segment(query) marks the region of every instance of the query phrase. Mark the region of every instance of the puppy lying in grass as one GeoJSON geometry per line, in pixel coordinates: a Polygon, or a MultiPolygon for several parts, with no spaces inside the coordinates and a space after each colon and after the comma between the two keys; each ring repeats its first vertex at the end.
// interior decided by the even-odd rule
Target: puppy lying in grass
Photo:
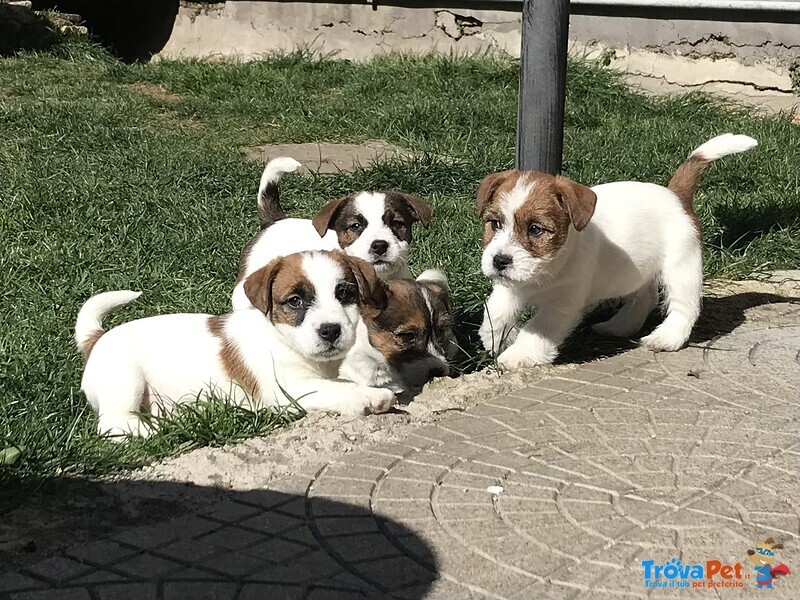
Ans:
{"type": "Polygon", "coordinates": [[[587,187],[563,177],[528,171],[514,170],[488,175],[478,187],[476,207],[484,225],[482,270],[494,283],[479,333],[486,349],[496,353],[508,342],[508,346],[498,357],[499,366],[509,369],[553,362],[560,345],[578,324],[587,309],[607,299],[624,298],[624,305],[614,317],[593,327],[602,334],[624,337],[636,334],[658,302],[659,285],[665,293],[665,321],[641,341],[644,346],[656,351],[676,351],[685,344],[699,315],[702,287],[702,237],[700,223],[693,206],[693,197],[704,169],[719,158],[756,147],[757,141],[747,136],[727,134],[713,138],[696,149],[677,169],[667,187],[649,183],[625,181],[587,187]],[[519,331],[517,317],[528,305],[537,307],[534,317],[519,331]]]}
{"type": "Polygon", "coordinates": [[[104,332],[101,322],[105,314],[138,298],[141,292],[117,291],[102,293],[90,298],[79,311],[75,328],[75,340],[86,361],[81,387],[99,418],[99,433],[147,435],[148,431],[136,413],[167,410],[176,403],[191,402],[210,394],[228,396],[234,402],[258,407],[272,405],[281,406],[296,402],[305,410],[323,410],[346,414],[384,413],[395,403],[393,391],[337,379],[341,362],[356,340],[360,306],[385,305],[385,291],[372,265],[339,252],[315,251],[279,257],[247,277],[243,289],[253,307],[222,316],[202,314],[178,314],[155,316],[129,322],[104,332]]]}

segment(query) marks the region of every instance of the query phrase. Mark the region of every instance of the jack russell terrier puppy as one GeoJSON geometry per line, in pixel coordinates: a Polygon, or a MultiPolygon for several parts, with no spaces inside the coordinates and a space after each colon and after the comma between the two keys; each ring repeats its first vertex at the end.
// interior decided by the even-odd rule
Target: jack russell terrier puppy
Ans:
{"type": "Polygon", "coordinates": [[[145,435],[149,432],[136,413],[167,410],[176,403],[192,402],[209,394],[223,394],[237,403],[254,407],[290,404],[290,397],[306,410],[325,410],[344,414],[385,413],[394,403],[394,393],[387,389],[369,387],[337,379],[341,362],[354,343],[359,316],[359,303],[367,306],[383,298],[382,284],[370,264],[337,252],[320,251],[297,253],[276,259],[246,278],[243,290],[254,307],[221,316],[202,314],[170,314],[134,320],[104,332],[102,325],[103,315],[138,298],[141,292],[117,291],[102,293],[91,298],[82,306],[76,321],[75,340],[86,361],[81,387],[93,409],[98,413],[100,433],[145,435]]]}
{"type": "Polygon", "coordinates": [[[727,134],[713,138],[696,149],[679,167],[666,188],[652,183],[625,181],[587,187],[560,176],[516,170],[488,175],[478,187],[476,207],[484,223],[482,270],[494,283],[479,333],[486,349],[496,353],[507,346],[497,359],[500,366],[507,369],[550,363],[556,358],[560,345],[578,324],[587,309],[607,299],[624,298],[624,305],[614,317],[593,327],[600,334],[623,337],[635,335],[658,302],[658,285],[664,287],[666,320],[642,341],[643,345],[655,351],[676,351],[685,344],[700,313],[702,286],[702,240],[700,223],[693,207],[693,197],[704,169],[717,159],[755,147],[758,143],[748,136],[727,134]],[[517,330],[518,315],[528,306],[536,306],[536,313],[521,330],[517,330]]]}
{"type": "Polygon", "coordinates": [[[240,269],[232,300],[234,310],[250,307],[243,289],[244,280],[251,274],[277,256],[313,249],[326,250],[341,249],[347,254],[371,263],[381,279],[410,278],[407,262],[412,236],[412,226],[416,222],[428,227],[433,214],[431,207],[419,197],[397,192],[374,192],[364,191],[329,202],[312,220],[288,218],[280,205],[278,183],[282,174],[294,171],[301,167],[300,163],[289,157],[280,157],[270,161],[263,172],[258,193],[258,209],[261,231],[244,249],[240,263],[240,269]]]}
{"type": "Polygon", "coordinates": [[[444,273],[434,269],[423,272],[416,280],[400,279],[385,282],[386,303],[382,305],[363,306],[354,345],[343,362],[340,372],[342,377],[367,385],[392,389],[397,395],[410,399],[419,393],[427,382],[436,377],[446,377],[449,373],[448,359],[452,358],[456,348],[451,322],[452,306],[444,273]]]}

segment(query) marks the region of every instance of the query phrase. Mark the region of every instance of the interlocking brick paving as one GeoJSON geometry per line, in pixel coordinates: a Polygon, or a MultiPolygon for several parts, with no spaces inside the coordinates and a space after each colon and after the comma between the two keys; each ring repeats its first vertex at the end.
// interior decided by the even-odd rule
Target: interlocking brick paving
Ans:
{"type": "Polygon", "coordinates": [[[136,529],[74,549],[0,578],[0,597],[11,599],[238,599],[395,597],[399,598],[592,598],[638,597],[800,598],[800,572],[775,579],[771,590],[758,590],[746,551],[771,536],[785,545],[776,560],[800,571],[800,436],[798,405],[800,385],[800,306],[787,301],[755,308],[733,333],[668,355],[636,350],[586,365],[446,417],[434,426],[415,430],[399,443],[375,445],[330,459],[314,476],[283,481],[273,489],[235,493],[195,515],[136,529]],[[740,567],[741,579],[713,577],[714,584],[741,583],[741,587],[701,587],[668,587],[673,580],[660,578],[667,587],[645,587],[643,560],[663,566],[673,558],[687,565],[713,560],[740,567]]]}

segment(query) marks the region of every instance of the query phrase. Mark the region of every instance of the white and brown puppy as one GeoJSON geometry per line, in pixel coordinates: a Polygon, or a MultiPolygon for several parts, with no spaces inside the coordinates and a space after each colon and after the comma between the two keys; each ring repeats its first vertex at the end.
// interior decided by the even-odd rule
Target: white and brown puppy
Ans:
{"type": "Polygon", "coordinates": [[[427,270],[415,280],[401,279],[385,282],[385,301],[381,306],[371,305],[362,307],[362,319],[359,323],[355,345],[343,362],[340,373],[345,378],[367,385],[386,387],[408,398],[417,394],[427,382],[436,377],[443,377],[449,374],[448,359],[452,358],[456,348],[451,323],[452,306],[445,275],[439,270],[427,270]]]}
{"type": "Polygon", "coordinates": [[[624,298],[624,305],[613,318],[594,327],[599,333],[626,337],[635,334],[658,303],[658,285],[664,287],[666,319],[641,342],[654,351],[675,351],[685,344],[699,315],[702,287],[702,240],[700,224],[693,207],[693,196],[705,167],[721,157],[753,148],[758,143],[748,136],[724,134],[699,146],[677,170],[667,187],[641,182],[615,182],[589,188],[565,178],[540,173],[512,170],[487,176],[477,191],[477,209],[484,223],[482,270],[494,283],[479,333],[485,347],[495,353],[510,343],[497,359],[501,367],[511,368],[550,363],[556,358],[559,346],[577,325],[587,309],[607,299],[624,298]],[[528,306],[536,306],[536,313],[521,330],[517,330],[519,313],[528,306]]]}
{"type": "Polygon", "coordinates": [[[376,192],[364,191],[337,199],[327,204],[312,220],[287,218],[280,204],[278,183],[282,174],[297,170],[302,165],[290,157],[280,157],[269,162],[262,175],[258,193],[258,209],[261,231],[245,248],[241,257],[239,273],[232,297],[233,310],[248,308],[250,304],[243,290],[244,281],[251,274],[278,256],[300,251],[342,249],[346,254],[370,262],[381,279],[410,278],[407,261],[412,239],[412,227],[417,221],[427,228],[432,218],[432,209],[426,202],[415,196],[397,192],[376,192]]]}
{"type": "Polygon", "coordinates": [[[191,402],[210,394],[227,396],[237,403],[254,407],[289,404],[287,394],[307,410],[325,410],[351,415],[387,411],[393,404],[394,394],[388,389],[373,388],[337,379],[340,363],[354,343],[360,303],[368,305],[382,295],[382,284],[370,264],[337,252],[304,252],[278,258],[248,277],[243,288],[253,307],[219,317],[205,314],[171,314],[132,321],[105,332],[102,327],[103,315],[137,298],[141,292],[121,291],[102,293],[88,300],[78,314],[74,337],[87,362],[81,386],[92,408],[99,414],[99,431],[115,434],[147,434],[136,412],[156,412],[178,403],[191,402]]]}

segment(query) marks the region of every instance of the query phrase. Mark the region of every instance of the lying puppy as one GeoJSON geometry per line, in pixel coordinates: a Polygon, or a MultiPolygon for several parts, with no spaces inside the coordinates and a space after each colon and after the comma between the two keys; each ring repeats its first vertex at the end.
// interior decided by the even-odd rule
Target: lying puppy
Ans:
{"type": "Polygon", "coordinates": [[[654,351],[676,351],[686,342],[699,315],[702,287],[701,227],[691,202],[704,169],[719,158],[755,147],[758,143],[748,136],[724,134],[698,147],[676,171],[667,188],[650,183],[616,182],[588,188],[564,178],[541,173],[512,170],[487,176],[477,191],[477,209],[484,223],[482,270],[494,283],[479,333],[486,349],[497,353],[504,343],[513,342],[497,358],[501,367],[511,368],[550,363],[556,358],[559,346],[578,324],[587,308],[609,298],[625,298],[624,306],[612,319],[594,326],[602,334],[625,337],[635,334],[658,303],[658,284],[663,286],[666,296],[666,320],[641,342],[654,351]],[[529,305],[538,307],[534,316],[514,337],[519,313],[529,305]]]}
{"type": "Polygon", "coordinates": [[[434,377],[443,377],[449,374],[448,359],[452,357],[456,348],[451,323],[452,304],[449,296],[446,277],[438,270],[427,270],[415,280],[392,280],[385,283],[386,302],[383,306],[364,306],[358,327],[355,345],[344,360],[340,372],[342,377],[367,385],[389,388],[397,394],[410,398],[419,393],[424,385],[434,377]]]}
{"type": "Polygon", "coordinates": [[[430,206],[420,198],[397,192],[361,192],[329,202],[312,220],[287,218],[280,204],[278,186],[281,175],[299,169],[301,164],[288,156],[270,160],[263,172],[258,193],[258,209],[261,231],[245,248],[241,257],[239,274],[232,298],[233,309],[249,308],[250,304],[243,292],[244,281],[251,274],[277,256],[305,250],[328,250],[341,249],[348,255],[363,259],[372,264],[381,279],[410,278],[407,262],[412,236],[412,226],[416,222],[428,227],[433,214],[430,206]]]}
{"type": "Polygon", "coordinates": [[[74,339],[87,361],[81,386],[92,408],[98,413],[100,433],[145,435],[147,431],[135,412],[156,412],[177,403],[191,402],[207,394],[224,394],[237,403],[258,406],[289,404],[287,394],[307,410],[325,410],[348,414],[386,411],[393,405],[394,395],[390,390],[369,387],[336,379],[342,359],[354,343],[360,303],[367,305],[382,298],[382,285],[371,265],[338,252],[302,252],[276,259],[246,279],[243,290],[254,307],[218,317],[205,314],[177,314],[157,316],[126,323],[107,332],[102,329],[103,315],[136,299],[141,292],[121,291],[103,293],[88,299],[77,316],[74,339]]]}

